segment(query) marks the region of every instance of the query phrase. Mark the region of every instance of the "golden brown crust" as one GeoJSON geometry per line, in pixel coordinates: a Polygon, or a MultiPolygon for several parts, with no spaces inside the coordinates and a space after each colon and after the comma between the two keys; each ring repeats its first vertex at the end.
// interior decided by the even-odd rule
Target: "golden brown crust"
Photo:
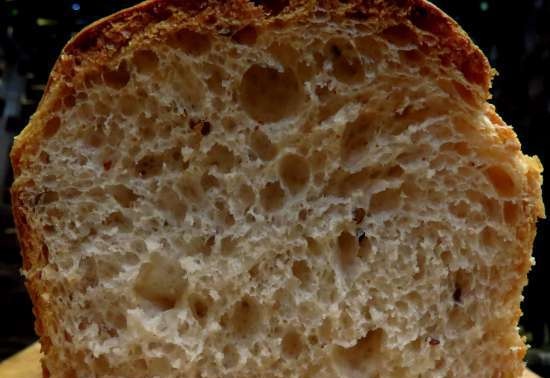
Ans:
{"type": "MultiPolygon", "coordinates": [[[[48,251],[46,246],[41,239],[41,233],[33,227],[32,221],[29,216],[30,212],[25,206],[21,196],[22,190],[25,184],[20,183],[13,186],[11,191],[12,197],[12,210],[20,244],[21,253],[23,260],[23,268],[26,273],[26,286],[33,304],[33,312],[35,316],[35,331],[40,337],[42,352],[47,353],[51,344],[44,330],[48,328],[47,324],[54,319],[49,315],[48,307],[43,298],[45,293],[48,293],[48,287],[41,282],[41,269],[47,264],[48,258],[48,251]]],[[[48,376],[44,372],[44,377],[48,376]]],[[[27,186],[32,183],[26,183],[27,186]]]]}

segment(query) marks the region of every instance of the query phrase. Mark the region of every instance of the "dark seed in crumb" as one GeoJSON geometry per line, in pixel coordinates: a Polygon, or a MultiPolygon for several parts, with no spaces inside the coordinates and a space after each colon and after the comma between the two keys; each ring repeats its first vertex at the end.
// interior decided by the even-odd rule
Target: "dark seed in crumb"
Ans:
{"type": "Polygon", "coordinates": [[[428,337],[427,340],[429,344],[429,345],[434,346],[436,346],[440,344],[440,341],[437,339],[430,337],[428,337]]]}
{"type": "Polygon", "coordinates": [[[339,47],[338,47],[334,45],[332,47],[331,45],[331,50],[334,56],[336,57],[340,57],[342,54],[342,53],[339,47]]]}
{"type": "Polygon", "coordinates": [[[210,122],[206,121],[202,124],[201,133],[203,136],[207,136],[211,131],[211,126],[210,122]]]}
{"type": "Polygon", "coordinates": [[[356,236],[359,243],[361,243],[366,237],[365,231],[359,228],[357,229],[356,230],[356,236]]]}
{"type": "Polygon", "coordinates": [[[460,287],[456,287],[456,288],[453,294],[453,300],[456,302],[461,303],[462,301],[462,291],[460,287]]]}
{"type": "Polygon", "coordinates": [[[110,170],[112,166],[112,162],[110,161],[104,161],[103,163],[103,167],[105,171],[109,171],[110,170]]]}
{"type": "Polygon", "coordinates": [[[363,220],[366,214],[365,210],[362,208],[357,208],[353,210],[353,220],[357,223],[355,224],[360,224],[363,220]]]}

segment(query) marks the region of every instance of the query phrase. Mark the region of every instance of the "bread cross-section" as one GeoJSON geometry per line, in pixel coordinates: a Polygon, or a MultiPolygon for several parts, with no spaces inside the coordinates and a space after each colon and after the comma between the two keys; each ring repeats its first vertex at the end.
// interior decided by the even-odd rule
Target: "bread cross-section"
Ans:
{"type": "Polygon", "coordinates": [[[492,71],[485,57],[454,21],[428,2],[417,0],[293,0],[287,1],[151,0],[88,26],[67,44],[55,66],[39,108],[15,143],[11,156],[16,178],[12,189],[13,207],[24,258],[24,271],[37,320],[35,325],[42,342],[44,378],[241,378],[245,377],[350,378],[502,378],[522,376],[525,346],[517,331],[522,287],[526,285],[537,218],[544,216],[540,185],[542,168],[538,159],[523,155],[517,136],[488,103],[492,71]]]}

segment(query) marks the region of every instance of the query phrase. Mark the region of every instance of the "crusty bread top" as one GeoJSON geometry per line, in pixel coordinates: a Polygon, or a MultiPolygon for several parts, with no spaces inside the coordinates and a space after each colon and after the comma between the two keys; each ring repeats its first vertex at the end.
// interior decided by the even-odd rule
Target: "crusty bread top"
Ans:
{"type": "MultiPolygon", "coordinates": [[[[453,65],[460,70],[472,87],[473,93],[483,102],[490,98],[489,91],[493,72],[486,57],[471,40],[458,24],[434,5],[424,0],[355,0],[344,2],[333,0],[281,0],[263,1],[260,7],[246,0],[150,0],[119,12],[92,24],[73,37],[64,48],[53,69],[37,113],[45,114],[59,107],[60,93],[73,91],[72,86],[84,81],[82,74],[92,67],[109,66],[114,57],[130,45],[160,39],[173,24],[180,24],[194,31],[214,35],[235,36],[238,31],[251,24],[258,28],[279,28],[290,22],[307,19],[314,8],[319,5],[329,10],[332,18],[370,19],[376,18],[381,28],[388,27],[390,20],[409,19],[412,24],[427,33],[424,37],[426,43],[435,44],[429,48],[438,51],[442,65],[453,65]]],[[[11,154],[12,163],[16,176],[25,166],[25,150],[32,150],[41,142],[40,130],[43,125],[35,123],[31,122],[16,139],[11,154]]]]}

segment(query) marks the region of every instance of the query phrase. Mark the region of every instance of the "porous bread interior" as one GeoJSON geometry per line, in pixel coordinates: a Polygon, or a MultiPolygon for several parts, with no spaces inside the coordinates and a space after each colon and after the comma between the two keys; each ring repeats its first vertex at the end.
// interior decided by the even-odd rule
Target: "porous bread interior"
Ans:
{"type": "Polygon", "coordinates": [[[404,24],[381,31],[350,21],[331,22],[321,17],[309,23],[265,32],[250,27],[233,40],[182,31],[166,43],[131,48],[110,70],[86,78],[85,87],[63,98],[63,107],[44,122],[45,139],[41,144],[32,170],[21,173],[29,185],[22,195],[42,229],[49,259],[40,276],[49,289],[47,300],[57,326],[44,330],[53,345],[44,362],[52,377],[490,377],[519,376],[523,366],[515,354],[524,347],[515,329],[530,243],[521,232],[534,205],[527,195],[529,158],[522,156],[517,140],[500,137],[510,131],[487,106],[477,101],[475,91],[453,67],[445,67],[416,42],[420,31],[404,24]]]}

